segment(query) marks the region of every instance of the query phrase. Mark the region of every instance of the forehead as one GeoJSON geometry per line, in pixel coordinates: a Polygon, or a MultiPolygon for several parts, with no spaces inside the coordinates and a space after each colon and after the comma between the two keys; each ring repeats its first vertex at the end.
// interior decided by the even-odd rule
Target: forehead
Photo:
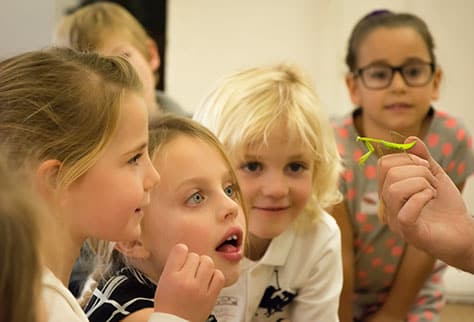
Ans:
{"type": "Polygon", "coordinates": [[[374,62],[383,62],[394,65],[402,64],[408,60],[416,58],[426,61],[430,61],[430,54],[427,45],[422,37],[416,30],[411,27],[378,27],[369,33],[361,42],[358,51],[358,56],[357,66],[364,66],[374,62]]]}
{"type": "Polygon", "coordinates": [[[203,139],[182,134],[177,136],[157,150],[153,158],[153,163],[160,173],[162,180],[166,180],[166,177],[173,177],[175,176],[184,178],[189,175],[220,176],[224,173],[229,173],[229,167],[219,150],[211,143],[203,140],[203,139]]]}
{"type": "Polygon", "coordinates": [[[278,125],[268,132],[266,137],[261,136],[260,139],[251,142],[242,149],[244,154],[251,154],[256,156],[263,155],[277,155],[286,157],[290,155],[294,156],[299,155],[309,157],[310,150],[302,139],[297,131],[293,128],[289,128],[285,125],[278,125]]]}
{"type": "Polygon", "coordinates": [[[148,117],[146,105],[143,97],[138,93],[131,91],[125,91],[121,100],[120,112],[116,130],[111,141],[117,142],[117,146],[125,146],[128,144],[137,144],[137,142],[148,142],[148,117]]]}

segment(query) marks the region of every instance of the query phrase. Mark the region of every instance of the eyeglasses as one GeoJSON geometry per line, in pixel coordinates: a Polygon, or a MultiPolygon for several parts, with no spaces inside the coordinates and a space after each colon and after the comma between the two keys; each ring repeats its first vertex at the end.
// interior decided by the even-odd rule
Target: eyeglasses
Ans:
{"type": "Polygon", "coordinates": [[[406,85],[413,87],[420,87],[425,85],[432,79],[435,69],[435,63],[419,62],[411,62],[406,64],[398,66],[393,66],[382,64],[373,64],[356,70],[353,74],[356,77],[360,77],[364,86],[370,89],[384,89],[390,86],[394,76],[395,72],[399,72],[403,79],[406,85]]]}

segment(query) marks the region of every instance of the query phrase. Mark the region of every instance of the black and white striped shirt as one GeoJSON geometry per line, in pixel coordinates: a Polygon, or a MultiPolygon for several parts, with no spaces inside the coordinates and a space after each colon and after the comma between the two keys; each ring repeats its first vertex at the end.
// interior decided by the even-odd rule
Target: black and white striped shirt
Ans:
{"type": "MultiPolygon", "coordinates": [[[[100,282],[86,306],[85,311],[90,322],[118,322],[134,312],[147,308],[153,308],[156,285],[144,275],[135,270],[126,267],[121,269],[113,276],[107,280],[100,282]]],[[[207,322],[218,322],[212,315],[208,318],[207,322]]]]}

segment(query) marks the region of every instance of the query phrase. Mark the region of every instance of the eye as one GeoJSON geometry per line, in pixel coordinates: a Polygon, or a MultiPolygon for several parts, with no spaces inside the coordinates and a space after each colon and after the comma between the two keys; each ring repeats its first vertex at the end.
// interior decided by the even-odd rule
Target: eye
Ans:
{"type": "Polygon", "coordinates": [[[224,188],[224,191],[228,197],[233,198],[231,199],[235,198],[236,193],[235,192],[235,186],[236,185],[232,184],[224,188]]]}
{"type": "Polygon", "coordinates": [[[241,168],[246,171],[249,172],[256,172],[262,169],[262,166],[260,162],[249,162],[244,164],[243,164],[241,168]]]}
{"type": "Polygon", "coordinates": [[[366,70],[366,72],[368,77],[369,77],[372,79],[383,80],[389,78],[390,74],[390,68],[385,67],[381,66],[374,66],[366,70]]]}
{"type": "Polygon", "coordinates": [[[129,164],[134,165],[138,164],[138,160],[143,156],[143,153],[138,153],[132,157],[128,162],[129,164]]]}
{"type": "Polygon", "coordinates": [[[188,198],[187,202],[193,204],[198,204],[202,203],[205,199],[204,195],[200,192],[197,192],[193,194],[188,198]]]}
{"type": "Polygon", "coordinates": [[[306,169],[307,167],[301,163],[297,162],[293,162],[289,164],[288,163],[287,169],[288,167],[288,170],[294,173],[298,173],[306,169]]]}
{"type": "Polygon", "coordinates": [[[403,71],[404,75],[411,78],[415,78],[420,76],[423,72],[423,66],[419,65],[408,65],[404,67],[403,71]]]}

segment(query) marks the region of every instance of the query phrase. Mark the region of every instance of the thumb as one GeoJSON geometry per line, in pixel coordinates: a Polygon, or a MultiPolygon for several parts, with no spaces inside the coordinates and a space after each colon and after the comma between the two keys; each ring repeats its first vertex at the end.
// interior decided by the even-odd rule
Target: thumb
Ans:
{"type": "Polygon", "coordinates": [[[415,136],[409,136],[405,141],[405,143],[409,143],[415,141],[416,141],[416,143],[411,149],[407,151],[409,153],[417,156],[428,161],[430,168],[431,171],[435,176],[441,172],[444,172],[442,168],[433,158],[424,142],[419,138],[415,136]]]}

